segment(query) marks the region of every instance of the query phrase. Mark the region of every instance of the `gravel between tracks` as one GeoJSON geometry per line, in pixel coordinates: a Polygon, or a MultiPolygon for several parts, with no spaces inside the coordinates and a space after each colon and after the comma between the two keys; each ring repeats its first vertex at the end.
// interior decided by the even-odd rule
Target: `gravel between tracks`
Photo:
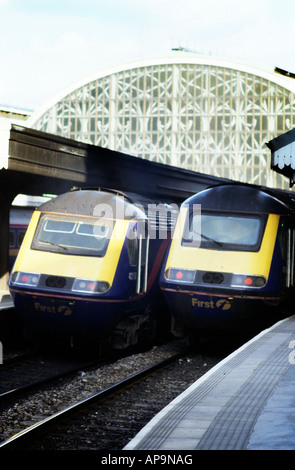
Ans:
{"type": "MultiPolygon", "coordinates": [[[[112,364],[85,372],[81,370],[75,377],[61,380],[53,385],[37,393],[32,393],[25,398],[21,398],[17,403],[11,404],[0,412],[0,441],[3,441],[19,431],[39,420],[62,409],[115,383],[128,376],[168,357],[172,354],[184,350],[184,345],[180,342],[172,342],[165,345],[154,347],[148,351],[132,355],[118,360],[112,364]]],[[[146,413],[146,423],[157,412],[223,358],[219,355],[204,353],[200,354],[188,355],[183,359],[179,360],[178,372],[172,376],[167,373],[167,386],[162,391],[161,396],[153,409],[148,409],[146,413]]]]}

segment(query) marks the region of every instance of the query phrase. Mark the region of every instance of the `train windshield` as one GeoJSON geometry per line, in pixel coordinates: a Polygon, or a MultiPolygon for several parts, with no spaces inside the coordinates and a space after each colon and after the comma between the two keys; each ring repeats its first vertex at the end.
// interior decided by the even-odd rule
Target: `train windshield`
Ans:
{"type": "Polygon", "coordinates": [[[260,247],[263,233],[266,221],[266,217],[253,215],[246,216],[222,214],[218,213],[202,213],[200,218],[200,214],[192,214],[183,240],[183,245],[192,244],[200,246],[202,248],[225,250],[250,251],[258,251],[260,247]]]}
{"type": "Polygon", "coordinates": [[[109,240],[111,236],[113,225],[111,221],[93,220],[76,217],[59,216],[44,214],[40,219],[32,244],[32,249],[47,251],[51,251],[66,254],[72,254],[94,256],[103,256],[106,252],[109,240]]]}

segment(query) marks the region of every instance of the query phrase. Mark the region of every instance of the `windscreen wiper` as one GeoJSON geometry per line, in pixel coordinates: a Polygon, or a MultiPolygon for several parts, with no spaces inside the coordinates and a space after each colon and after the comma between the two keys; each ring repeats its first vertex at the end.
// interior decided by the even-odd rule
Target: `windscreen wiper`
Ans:
{"type": "Polygon", "coordinates": [[[47,243],[51,245],[56,246],[65,250],[69,250],[68,249],[67,247],[56,243],[51,241],[45,240],[43,240],[39,239],[38,241],[42,243],[47,243]]]}
{"type": "MultiPolygon", "coordinates": [[[[223,243],[216,240],[201,233],[195,232],[194,230],[193,234],[198,236],[219,246],[222,247],[224,246],[223,243]]],[[[186,240],[184,241],[192,241],[188,239],[186,240]]]]}

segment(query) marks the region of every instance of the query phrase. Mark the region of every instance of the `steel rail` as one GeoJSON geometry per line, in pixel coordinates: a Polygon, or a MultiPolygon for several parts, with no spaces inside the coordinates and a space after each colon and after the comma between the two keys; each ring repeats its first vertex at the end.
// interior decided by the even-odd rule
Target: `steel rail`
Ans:
{"type": "Polygon", "coordinates": [[[84,405],[89,405],[93,402],[103,400],[108,396],[126,387],[137,380],[151,373],[164,367],[182,357],[188,352],[177,353],[168,358],[131,375],[100,391],[65,408],[60,411],[41,420],[28,427],[16,434],[0,443],[0,449],[7,449],[22,441],[25,438],[32,435],[36,431],[44,428],[51,423],[56,422],[62,418],[70,415],[70,413],[80,410],[84,405]]]}
{"type": "Polygon", "coordinates": [[[33,381],[30,383],[0,393],[0,404],[6,399],[10,399],[18,396],[19,394],[27,392],[35,388],[48,384],[53,381],[58,379],[63,378],[69,375],[74,374],[81,370],[83,368],[88,368],[92,367],[101,363],[101,359],[97,359],[89,362],[82,363],[76,366],[70,367],[62,372],[50,375],[49,376],[39,380],[33,381]]]}

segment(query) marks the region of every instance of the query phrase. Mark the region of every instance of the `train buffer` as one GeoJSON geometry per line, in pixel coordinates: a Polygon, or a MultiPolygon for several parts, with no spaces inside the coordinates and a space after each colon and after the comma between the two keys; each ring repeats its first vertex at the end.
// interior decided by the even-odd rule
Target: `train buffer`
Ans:
{"type": "Polygon", "coordinates": [[[291,450],[295,449],[295,322],[295,315],[279,322],[262,332],[219,363],[199,379],[155,416],[126,446],[124,450],[291,450]]]}

